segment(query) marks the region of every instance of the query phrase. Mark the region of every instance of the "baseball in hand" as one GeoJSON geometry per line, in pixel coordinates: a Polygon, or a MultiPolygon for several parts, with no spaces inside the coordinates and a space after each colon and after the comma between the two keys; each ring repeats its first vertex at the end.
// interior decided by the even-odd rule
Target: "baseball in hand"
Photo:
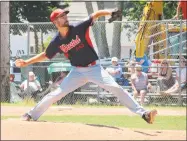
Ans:
{"type": "Polygon", "coordinates": [[[22,59],[17,59],[15,62],[16,67],[22,67],[26,66],[26,62],[22,59]]]}

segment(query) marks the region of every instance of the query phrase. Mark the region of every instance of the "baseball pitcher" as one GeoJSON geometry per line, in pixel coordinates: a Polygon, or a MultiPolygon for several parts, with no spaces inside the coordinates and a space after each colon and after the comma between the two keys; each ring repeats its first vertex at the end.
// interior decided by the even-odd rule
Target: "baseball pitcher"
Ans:
{"type": "Polygon", "coordinates": [[[16,60],[16,67],[24,67],[31,64],[53,58],[57,53],[63,53],[69,59],[72,66],[72,69],[68,75],[64,79],[61,83],[59,88],[52,92],[48,94],[33,108],[28,112],[22,116],[22,120],[28,121],[32,119],[37,120],[51,105],[65,96],[69,93],[82,86],[88,82],[92,82],[107,90],[111,92],[119,99],[121,103],[127,107],[133,112],[139,115],[148,123],[152,124],[157,113],[156,110],[147,111],[137,103],[129,93],[116,83],[112,77],[103,68],[99,63],[99,59],[97,54],[94,49],[89,35],[89,28],[97,18],[104,16],[110,16],[109,23],[117,19],[121,15],[121,11],[116,9],[111,11],[107,10],[100,10],[92,14],[86,19],[76,24],[69,24],[67,16],[69,12],[68,10],[56,9],[50,14],[50,19],[58,30],[58,32],[55,37],[54,37],[45,51],[27,60],[20,59],[16,60]]]}

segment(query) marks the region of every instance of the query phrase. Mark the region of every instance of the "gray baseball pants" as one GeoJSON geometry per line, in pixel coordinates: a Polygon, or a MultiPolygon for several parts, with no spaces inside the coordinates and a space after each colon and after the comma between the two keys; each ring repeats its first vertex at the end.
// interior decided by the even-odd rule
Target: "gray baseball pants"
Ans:
{"type": "Polygon", "coordinates": [[[115,82],[113,78],[108,73],[108,72],[103,69],[103,67],[97,64],[98,65],[87,67],[73,67],[71,71],[69,73],[64,79],[61,83],[59,88],[53,91],[48,94],[32,109],[27,113],[32,117],[33,120],[37,120],[52,104],[56,102],[69,93],[82,86],[88,82],[92,82],[112,93],[119,99],[120,103],[127,107],[127,108],[133,112],[142,116],[145,111],[146,113],[146,110],[138,104],[130,94],[115,82]]]}

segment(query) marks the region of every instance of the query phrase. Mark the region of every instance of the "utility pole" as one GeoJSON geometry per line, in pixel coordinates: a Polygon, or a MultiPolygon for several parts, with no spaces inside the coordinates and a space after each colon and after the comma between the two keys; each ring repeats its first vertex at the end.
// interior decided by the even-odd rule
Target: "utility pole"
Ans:
{"type": "Polygon", "coordinates": [[[1,102],[9,102],[10,100],[10,85],[9,81],[10,67],[10,46],[9,42],[10,38],[9,25],[9,1],[2,1],[4,2],[0,2],[0,11],[1,29],[1,38],[0,55],[0,78],[1,86],[0,90],[1,98],[1,102]]]}

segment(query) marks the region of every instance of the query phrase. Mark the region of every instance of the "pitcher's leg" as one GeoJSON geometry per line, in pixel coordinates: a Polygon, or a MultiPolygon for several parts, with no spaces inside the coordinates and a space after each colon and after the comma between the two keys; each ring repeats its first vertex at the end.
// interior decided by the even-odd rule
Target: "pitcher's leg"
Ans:
{"type": "Polygon", "coordinates": [[[145,109],[138,104],[130,94],[115,82],[112,78],[102,67],[98,66],[93,69],[90,72],[86,74],[90,81],[111,92],[120,100],[121,104],[125,105],[127,107],[133,112],[142,116],[146,111],[145,109]]]}
{"type": "Polygon", "coordinates": [[[143,107],[144,104],[145,98],[145,96],[147,92],[147,90],[140,90],[140,103],[143,107]]]}
{"type": "Polygon", "coordinates": [[[32,117],[33,120],[37,120],[49,107],[51,105],[62,98],[63,97],[69,93],[83,85],[87,82],[85,78],[82,74],[75,71],[73,71],[68,74],[61,83],[60,88],[59,88],[52,92],[48,94],[32,109],[30,111],[28,114],[32,117]]]}
{"type": "Polygon", "coordinates": [[[28,113],[32,118],[33,120],[37,120],[52,104],[59,100],[66,95],[64,93],[64,96],[62,90],[60,87],[55,90],[46,95],[35,107],[28,112],[28,113]]]}

